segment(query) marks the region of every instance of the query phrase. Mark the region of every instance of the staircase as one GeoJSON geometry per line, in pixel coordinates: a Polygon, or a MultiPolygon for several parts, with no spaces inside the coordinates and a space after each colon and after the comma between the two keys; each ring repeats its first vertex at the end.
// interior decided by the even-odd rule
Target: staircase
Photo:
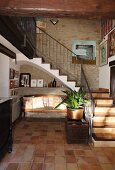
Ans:
{"type": "Polygon", "coordinates": [[[92,133],[93,143],[95,147],[115,147],[115,107],[113,103],[113,99],[109,97],[109,92],[104,90],[101,90],[97,91],[93,91],[92,94],[94,98],[95,104],[94,116],[92,122],[93,129],[92,127],[92,133]]]}
{"type": "MultiPolygon", "coordinates": [[[[36,32],[38,32],[33,35],[36,36],[36,45],[35,47],[32,43],[31,46],[33,46],[34,52],[34,54],[33,59],[29,60],[24,57],[23,58],[19,57],[18,56],[17,61],[19,61],[23,64],[21,61],[22,59],[23,63],[25,61],[31,64],[34,64],[34,66],[39,67],[45,71],[52,75],[60,81],[66,86],[71,89],[76,90],[78,90],[81,82],[81,64],[73,64],[72,61],[72,56],[76,56],[76,60],[77,58],[76,54],[75,54],[65,46],[55,39],[49,35],[49,34],[37,27],[36,28],[36,32]],[[77,85],[78,87],[75,86],[77,85]]],[[[24,45],[26,48],[26,35],[25,33],[24,40],[24,45]]]]}
{"type": "Polygon", "coordinates": [[[27,64],[32,65],[37,68],[40,68],[46,72],[47,72],[58,79],[60,81],[66,86],[71,89],[78,91],[79,89],[79,87],[76,87],[76,82],[74,81],[68,81],[67,76],[68,75],[60,75],[59,73],[59,69],[52,69],[50,64],[46,63],[44,63],[42,62],[42,58],[35,58],[31,59],[31,60],[21,54],[17,54],[17,58],[18,64],[23,65],[24,63],[27,64]]]}

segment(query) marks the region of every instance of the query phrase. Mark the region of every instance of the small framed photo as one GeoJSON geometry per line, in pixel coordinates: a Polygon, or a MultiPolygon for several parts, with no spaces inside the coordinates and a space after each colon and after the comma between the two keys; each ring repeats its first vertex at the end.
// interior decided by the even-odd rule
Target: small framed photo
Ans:
{"type": "Polygon", "coordinates": [[[35,79],[31,79],[31,87],[36,87],[37,85],[37,80],[35,79]]]}
{"type": "Polygon", "coordinates": [[[38,79],[37,82],[37,87],[43,87],[43,79],[38,79]]]}
{"type": "Polygon", "coordinates": [[[106,65],[107,63],[107,41],[104,41],[100,46],[100,66],[106,65]]]}
{"type": "Polygon", "coordinates": [[[19,87],[19,81],[18,80],[14,80],[14,86],[15,88],[19,87]]]}
{"type": "Polygon", "coordinates": [[[15,69],[15,78],[19,78],[19,71],[16,71],[15,69]]]}
{"type": "Polygon", "coordinates": [[[14,74],[15,70],[11,68],[10,67],[9,75],[9,79],[14,79],[14,74]]]}
{"type": "Polygon", "coordinates": [[[11,89],[14,88],[14,80],[10,80],[9,85],[10,90],[11,89]]]}

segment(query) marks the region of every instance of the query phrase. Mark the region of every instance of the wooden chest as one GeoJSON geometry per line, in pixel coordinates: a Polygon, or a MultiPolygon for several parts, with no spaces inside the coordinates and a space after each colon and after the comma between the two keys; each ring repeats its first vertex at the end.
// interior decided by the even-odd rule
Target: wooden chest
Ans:
{"type": "Polygon", "coordinates": [[[77,121],[75,120],[71,120],[67,119],[65,123],[66,134],[67,142],[68,143],[74,144],[75,143],[88,143],[89,133],[89,126],[88,122],[87,122],[84,120],[77,121]]]}

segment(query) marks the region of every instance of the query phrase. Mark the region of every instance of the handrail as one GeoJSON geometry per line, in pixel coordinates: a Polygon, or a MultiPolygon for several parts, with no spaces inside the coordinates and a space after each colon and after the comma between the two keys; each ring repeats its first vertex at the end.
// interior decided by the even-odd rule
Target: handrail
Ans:
{"type": "Polygon", "coordinates": [[[63,44],[57,40],[45,31],[41,29],[37,26],[35,27],[37,28],[41,31],[45,33],[47,35],[52,39],[58,43],[69,51],[73,54],[79,59],[82,59],[79,57],[72,51],[63,44]]]}

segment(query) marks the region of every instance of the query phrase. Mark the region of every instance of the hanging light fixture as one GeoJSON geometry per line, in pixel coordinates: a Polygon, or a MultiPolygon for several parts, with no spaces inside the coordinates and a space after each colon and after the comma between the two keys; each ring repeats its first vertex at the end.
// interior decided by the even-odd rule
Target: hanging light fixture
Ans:
{"type": "Polygon", "coordinates": [[[56,25],[57,24],[59,20],[57,18],[54,18],[50,19],[50,22],[54,25],[56,25]]]}

